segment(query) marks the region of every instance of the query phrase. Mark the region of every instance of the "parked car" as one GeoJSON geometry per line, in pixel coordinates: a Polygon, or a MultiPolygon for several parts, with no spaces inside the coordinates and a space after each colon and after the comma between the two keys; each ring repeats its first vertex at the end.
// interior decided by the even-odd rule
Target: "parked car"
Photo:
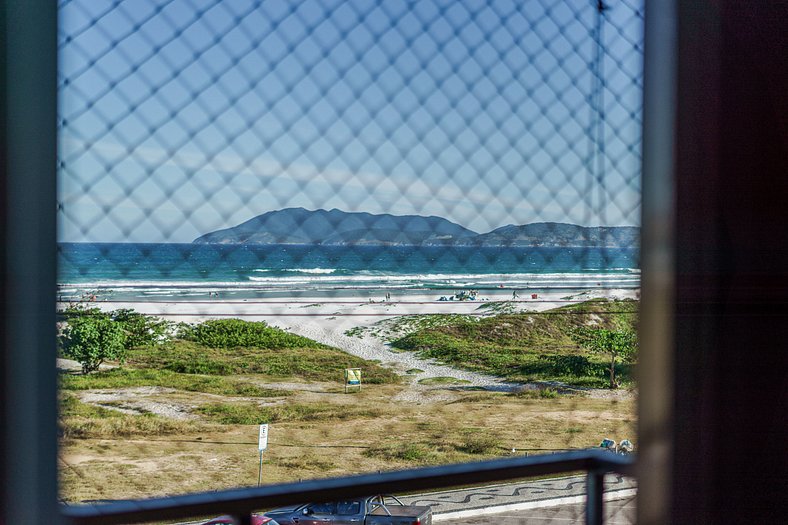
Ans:
{"type": "MultiPolygon", "coordinates": [[[[276,521],[269,517],[263,515],[257,514],[253,514],[251,523],[254,525],[279,525],[276,521]]],[[[227,525],[225,524],[233,525],[234,522],[231,516],[219,516],[221,517],[214,518],[204,523],[203,525],[227,525]]]]}
{"type": "Polygon", "coordinates": [[[312,503],[269,511],[264,515],[275,519],[280,525],[432,525],[432,511],[430,506],[413,506],[405,505],[396,497],[388,495],[377,495],[362,498],[358,498],[326,503],[312,503]]]}

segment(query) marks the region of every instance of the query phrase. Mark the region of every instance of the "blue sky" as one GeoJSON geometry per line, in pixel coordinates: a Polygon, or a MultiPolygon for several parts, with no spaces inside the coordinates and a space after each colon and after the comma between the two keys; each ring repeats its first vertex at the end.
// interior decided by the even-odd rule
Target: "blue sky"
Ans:
{"type": "Polygon", "coordinates": [[[636,15],[637,1],[611,1],[604,36],[606,167],[598,181],[588,171],[593,1],[367,1],[139,0],[117,3],[107,0],[61,0],[59,224],[62,241],[188,242],[206,232],[233,225],[270,210],[293,206],[400,214],[440,215],[482,233],[506,224],[556,220],[588,225],[633,225],[639,222],[641,67],[642,20],[636,15]]]}

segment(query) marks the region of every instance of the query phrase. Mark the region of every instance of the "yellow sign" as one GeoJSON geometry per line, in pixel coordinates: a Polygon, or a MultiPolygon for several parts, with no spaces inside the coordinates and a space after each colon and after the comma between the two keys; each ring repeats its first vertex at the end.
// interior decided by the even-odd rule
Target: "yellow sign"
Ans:
{"type": "Polygon", "coordinates": [[[357,387],[361,390],[361,369],[357,368],[352,368],[350,369],[345,369],[345,391],[346,393],[349,387],[357,387]]]}

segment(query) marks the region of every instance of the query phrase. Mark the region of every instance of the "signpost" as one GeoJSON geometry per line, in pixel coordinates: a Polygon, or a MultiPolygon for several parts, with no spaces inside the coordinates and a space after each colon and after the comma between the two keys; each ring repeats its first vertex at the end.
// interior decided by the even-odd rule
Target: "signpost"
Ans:
{"type": "Polygon", "coordinates": [[[258,487],[261,485],[262,473],[263,451],[267,449],[268,445],[268,424],[261,424],[259,427],[259,437],[258,441],[259,459],[258,484],[257,482],[258,487]]]}
{"type": "Polygon", "coordinates": [[[349,387],[358,387],[359,391],[361,390],[361,368],[350,368],[345,370],[345,393],[347,393],[349,387]]]}

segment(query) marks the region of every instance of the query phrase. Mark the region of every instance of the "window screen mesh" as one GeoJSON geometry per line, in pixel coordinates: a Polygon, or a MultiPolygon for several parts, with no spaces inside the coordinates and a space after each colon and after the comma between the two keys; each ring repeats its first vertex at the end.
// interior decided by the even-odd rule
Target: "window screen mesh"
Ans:
{"type": "MultiPolygon", "coordinates": [[[[396,387],[370,372],[392,398],[410,407],[432,406],[446,417],[460,417],[446,406],[466,400],[470,388],[492,388],[526,405],[555,395],[567,419],[557,418],[555,435],[495,434],[492,418],[469,425],[486,436],[478,442],[461,432],[442,441],[432,419],[412,412],[406,428],[422,425],[425,438],[410,449],[385,437],[400,430],[380,425],[380,443],[362,443],[357,462],[347,469],[318,453],[328,475],[376,468],[375,457],[404,466],[501,454],[595,446],[597,437],[631,438],[631,394],[573,398],[586,387],[595,392],[605,386],[607,369],[566,333],[574,326],[634,327],[637,303],[611,300],[577,305],[586,299],[636,299],[638,285],[643,7],[640,1],[463,1],[61,0],[59,38],[59,298],[63,308],[77,304],[106,311],[129,309],[186,324],[224,318],[261,321],[342,349],[400,377],[396,387]],[[502,338],[487,334],[466,344],[485,347],[487,354],[472,358],[431,347],[425,339],[452,336],[497,321],[485,329],[505,331],[514,321],[563,328],[564,336],[551,339],[515,330],[502,338]],[[607,402],[615,407],[592,432],[579,421],[587,409],[598,416],[607,402]],[[496,346],[532,356],[496,358],[496,346]],[[576,371],[599,380],[566,381],[576,371]]],[[[222,365],[221,371],[186,364],[211,360],[188,346],[185,362],[147,357],[133,349],[125,369],[141,371],[163,366],[167,373],[233,378],[250,371],[310,381],[325,377],[287,364],[222,365]]],[[[216,424],[203,398],[189,408],[169,400],[175,411],[147,410],[167,421],[216,424]]],[[[236,486],[256,477],[254,457],[251,463],[219,471],[245,474],[243,479],[204,481],[182,487],[200,489],[236,486]]],[[[293,454],[274,451],[274,480],[300,478],[293,454]]],[[[69,394],[95,408],[86,392],[100,397],[101,383],[75,382],[69,394]]],[[[171,490],[156,484],[118,490],[118,496],[171,490]]],[[[267,418],[295,425],[296,416],[270,412],[235,423],[267,418]]],[[[147,413],[127,397],[103,404],[130,405],[131,415],[147,413]]],[[[353,445],[353,435],[329,435],[326,441],[353,445]]],[[[159,378],[146,386],[190,390],[159,378]]],[[[232,426],[230,441],[241,443],[243,431],[232,426]]],[[[102,499],[100,492],[73,490],[89,499],[102,499]]],[[[336,363],[337,385],[349,363],[336,363]]]]}

